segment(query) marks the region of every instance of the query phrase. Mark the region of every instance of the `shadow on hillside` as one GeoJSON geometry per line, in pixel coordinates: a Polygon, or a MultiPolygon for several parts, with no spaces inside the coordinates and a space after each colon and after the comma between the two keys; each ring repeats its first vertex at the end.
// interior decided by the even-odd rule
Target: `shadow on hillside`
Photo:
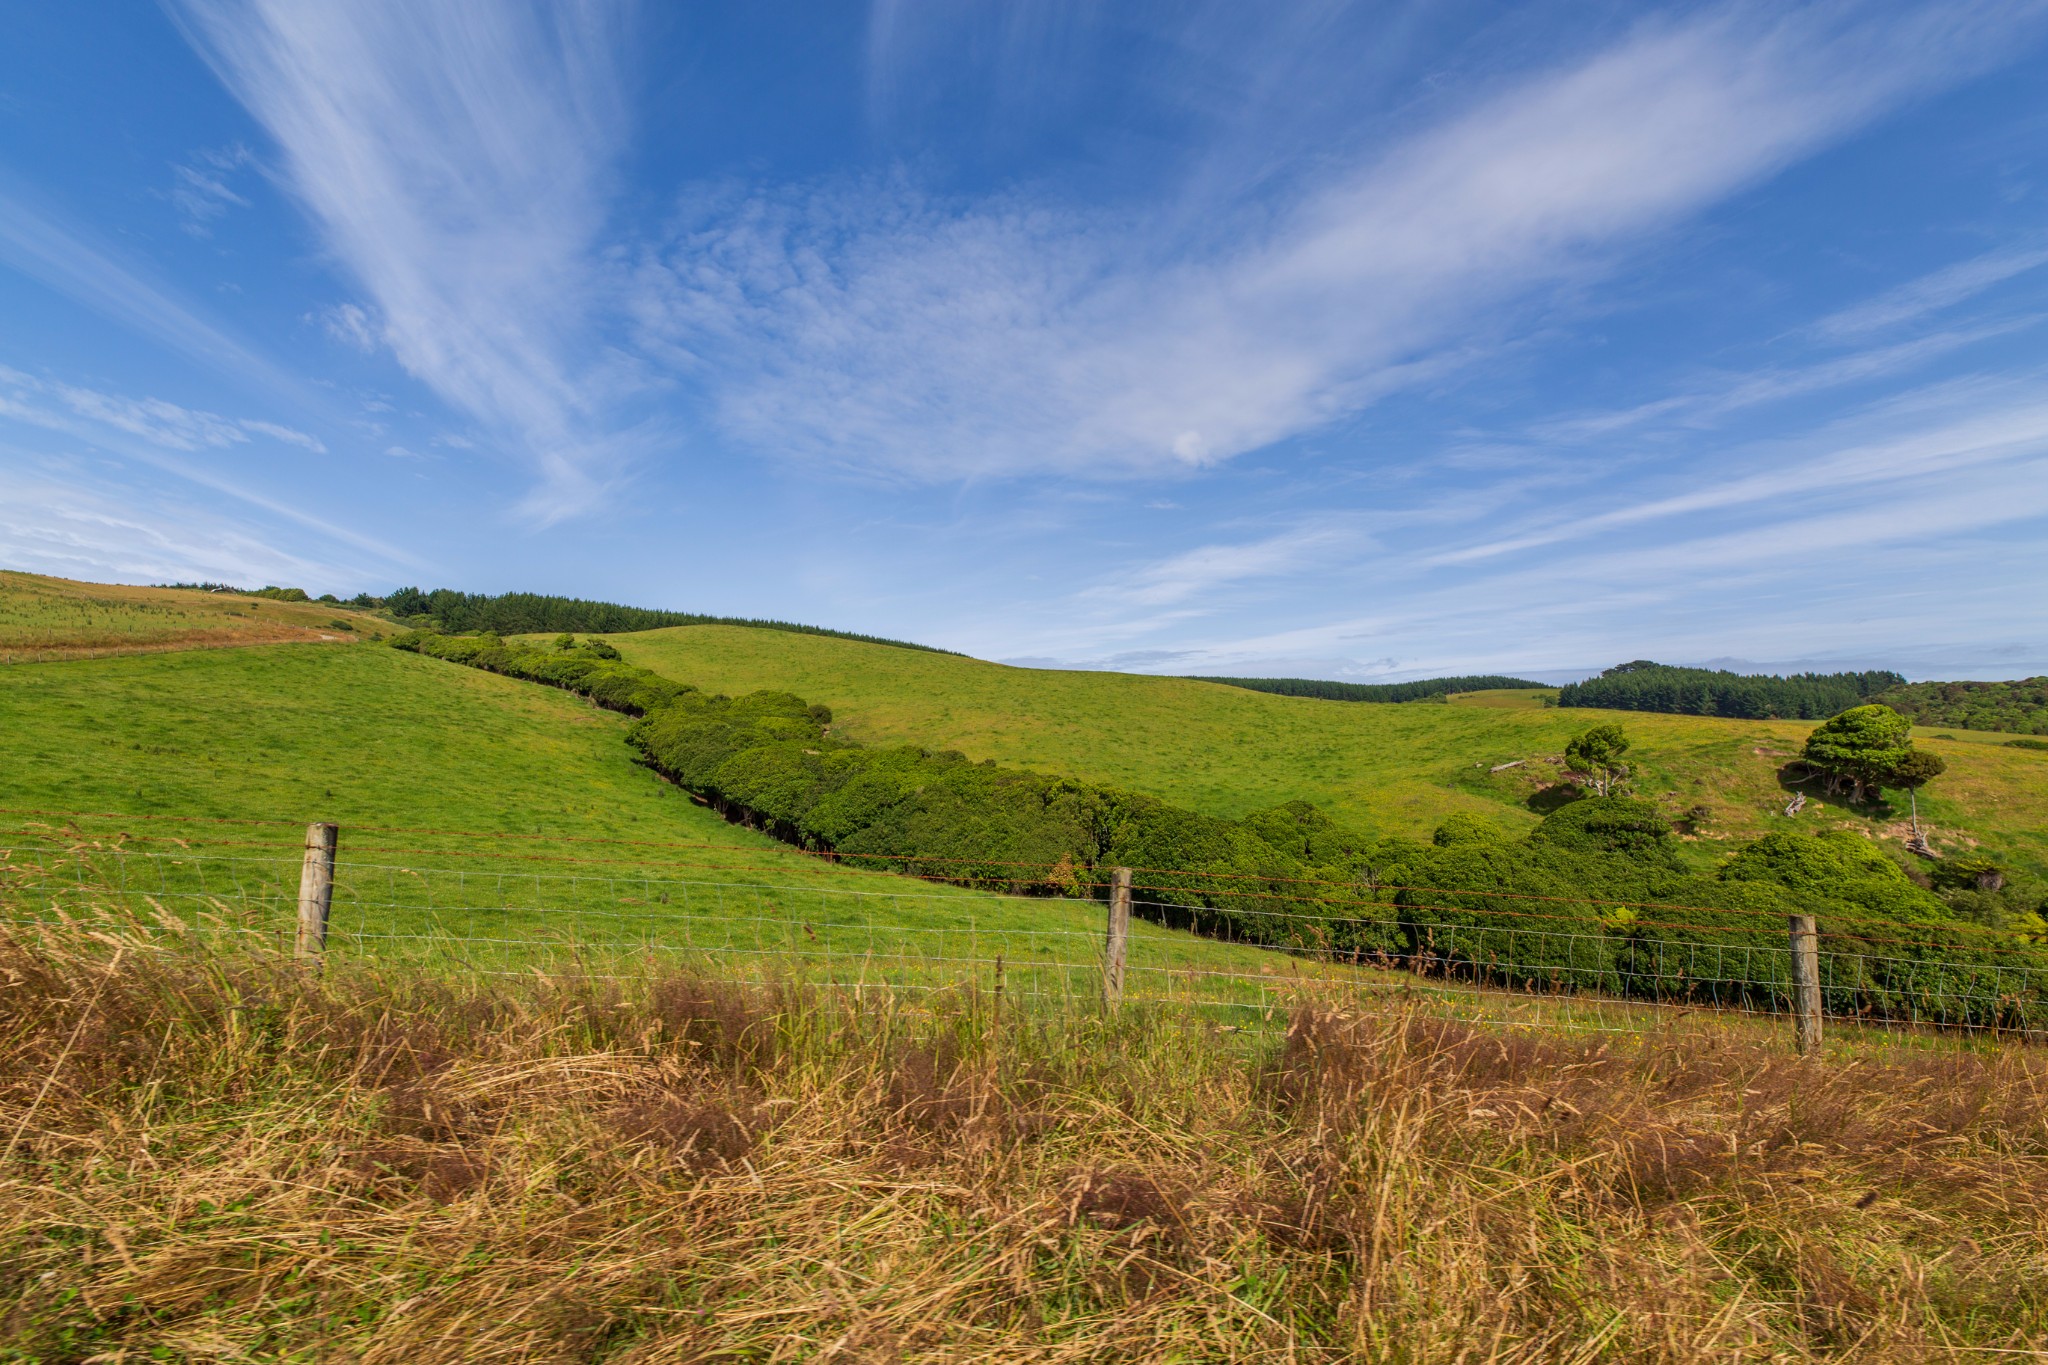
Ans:
{"type": "Polygon", "coordinates": [[[1573,782],[1561,782],[1543,786],[1531,794],[1524,803],[1528,809],[1540,815],[1547,815],[1588,795],[1585,789],[1573,782]]]}
{"type": "Polygon", "coordinates": [[[1824,778],[1798,759],[1779,766],[1776,773],[1777,783],[1784,796],[1785,804],[1789,804],[1799,795],[1805,795],[1807,809],[1822,807],[1838,812],[1868,819],[1891,819],[1900,814],[1903,807],[1895,805],[1888,796],[1869,802],[1856,801],[1846,794],[1831,794],[1824,790],[1824,778]]]}

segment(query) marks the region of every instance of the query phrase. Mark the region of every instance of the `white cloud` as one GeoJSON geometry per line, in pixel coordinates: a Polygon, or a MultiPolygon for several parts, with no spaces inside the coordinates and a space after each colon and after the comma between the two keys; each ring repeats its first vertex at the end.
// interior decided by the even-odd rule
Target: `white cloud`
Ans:
{"type": "Polygon", "coordinates": [[[650,342],[703,387],[725,427],[761,449],[929,479],[1048,470],[1081,473],[1169,470],[1213,463],[1315,428],[1456,359],[1504,302],[1599,266],[1626,243],[1748,185],[1905,98],[1990,62],[2034,7],[1978,3],[1879,20],[1838,9],[1716,11],[1679,25],[1647,25],[1605,51],[1531,79],[1376,154],[1341,164],[1252,224],[1217,223],[1218,243],[1190,251],[1161,226],[1173,214],[1081,213],[1021,194],[957,203],[918,194],[905,180],[704,200],[675,242],[642,272],[640,308],[650,342]]]}
{"type": "Polygon", "coordinates": [[[360,351],[367,353],[377,349],[377,336],[367,311],[354,303],[342,303],[321,314],[321,320],[330,337],[360,351]]]}
{"type": "Polygon", "coordinates": [[[2000,249],[1948,266],[1823,319],[1812,329],[1819,339],[1834,341],[1858,339],[1867,334],[1915,320],[1975,296],[1992,287],[2048,263],[2048,248],[2000,249]]]}
{"type": "Polygon", "coordinates": [[[1297,573],[1336,554],[1358,555],[1372,544],[1354,518],[1315,517],[1285,531],[1249,543],[1203,545],[1124,572],[1082,594],[1083,600],[1148,607],[1174,606],[1215,593],[1232,585],[1297,573]]]}
{"type": "Polygon", "coordinates": [[[162,449],[186,452],[224,448],[247,443],[252,432],[323,455],[327,448],[317,438],[290,427],[259,419],[230,419],[211,412],[183,407],[155,397],[133,398],[51,380],[41,380],[0,365],[0,415],[48,429],[78,433],[84,430],[65,413],[99,427],[131,435],[162,449]]]}
{"type": "Polygon", "coordinates": [[[1897,375],[1977,343],[2005,335],[2037,323],[2040,318],[2032,316],[1970,328],[1944,331],[1880,347],[1874,347],[1810,364],[1766,367],[1747,373],[1718,375],[1690,390],[1612,412],[1585,414],[1540,423],[1530,433],[1539,440],[1585,441],[1656,423],[1704,427],[1743,409],[1897,375]]]}
{"type": "MultiPolygon", "coordinates": [[[[1013,632],[999,648],[1046,662],[1117,658],[1144,669],[1131,650],[1156,641],[1162,668],[1178,673],[1362,675],[1559,671],[1631,657],[1703,658],[1726,653],[1732,640],[1757,657],[1792,658],[1829,650],[1882,658],[1905,642],[1951,641],[1951,659],[2034,627],[2039,616],[2016,606],[2048,595],[2048,404],[2040,399],[2043,375],[1932,386],[1797,437],[1722,449],[1667,473],[1681,491],[1606,505],[1586,499],[1568,518],[1498,526],[1476,493],[1458,524],[1395,509],[1300,526],[1302,545],[1289,533],[1224,544],[1105,574],[1038,629],[1013,632]],[[1302,621],[1303,610],[1346,599],[1370,605],[1331,619],[1302,621]]],[[[952,637],[973,644],[972,627],[952,637]]]]}
{"type": "Polygon", "coordinates": [[[242,383],[305,402],[309,395],[300,380],[230,335],[120,261],[113,252],[93,245],[90,233],[34,201],[27,193],[0,181],[0,260],[92,309],[242,383]]]}
{"type": "MultiPolygon", "coordinates": [[[[1465,564],[1604,536],[1624,528],[1746,508],[1783,512],[1803,499],[1828,503],[1881,494],[1902,526],[1918,526],[1919,494],[1910,503],[1897,491],[1902,484],[1952,479],[1972,469],[1989,469],[1997,481],[2023,482],[2020,467],[2048,451],[2048,404],[2031,396],[2039,381],[2029,380],[2006,386],[1971,383],[1905,395],[1819,435],[1761,450],[1719,453],[1714,467],[1719,474],[1684,492],[1596,512],[1580,507],[1567,519],[1433,555],[1421,561],[1426,568],[1465,564]],[[1915,410],[1937,401],[1945,408],[1931,421],[1915,410]],[[1917,429],[1898,430],[1918,417],[1917,429]],[[1756,472],[1741,473],[1743,464],[1758,466],[1756,472]]],[[[1978,515],[1987,523],[2002,520],[2030,503],[2025,499],[1997,498],[1978,515]]]]}
{"type": "Polygon", "coordinates": [[[184,162],[173,167],[173,184],[165,195],[183,218],[186,230],[198,236],[210,235],[211,224],[232,207],[247,207],[250,202],[230,186],[229,179],[235,172],[252,161],[246,147],[235,145],[225,148],[201,150],[184,162]]]}
{"type": "Polygon", "coordinates": [[[133,436],[162,449],[191,452],[207,448],[223,448],[249,439],[239,424],[211,413],[185,408],[154,398],[135,399],[38,378],[0,366],[0,416],[47,429],[91,437],[109,430],[133,436]]]}
{"type": "Polygon", "coordinates": [[[280,424],[251,419],[242,419],[240,425],[244,430],[268,436],[283,443],[298,446],[316,454],[327,454],[327,447],[317,438],[308,434],[280,424]]]}
{"type": "Polygon", "coordinates": [[[97,581],[172,581],[283,582],[330,590],[366,582],[360,567],[308,557],[279,548],[259,530],[209,509],[139,488],[103,489],[31,473],[11,462],[0,462],[0,560],[10,568],[97,581]]]}
{"type": "MultiPolygon", "coordinates": [[[[546,479],[533,507],[545,519],[589,505],[620,456],[620,441],[603,412],[612,380],[576,360],[598,283],[590,255],[604,221],[608,161],[622,139],[619,7],[603,5],[415,4],[397,0],[314,7],[280,0],[184,0],[189,34],[223,80],[278,142],[286,181],[319,227],[330,250],[374,304],[375,332],[405,367],[448,402],[528,455],[546,479]]],[[[372,334],[368,314],[339,311],[328,319],[351,342],[372,334]]]]}
{"type": "Polygon", "coordinates": [[[0,365],[0,418],[64,436],[155,468],[371,554],[386,564],[416,566],[422,562],[413,554],[265,494],[242,478],[222,473],[184,457],[246,444],[252,431],[324,454],[324,447],[315,438],[279,424],[247,419],[237,421],[152,398],[135,399],[34,377],[0,365]]]}

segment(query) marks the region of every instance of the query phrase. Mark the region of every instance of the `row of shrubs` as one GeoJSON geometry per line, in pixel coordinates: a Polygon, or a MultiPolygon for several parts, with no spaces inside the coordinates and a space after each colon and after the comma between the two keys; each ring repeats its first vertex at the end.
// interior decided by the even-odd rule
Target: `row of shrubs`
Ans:
{"type": "Polygon", "coordinates": [[[1592,796],[1561,807],[1523,839],[1467,815],[1450,818],[1428,843],[1349,830],[1304,801],[1224,821],[1147,795],[910,746],[864,747],[833,734],[829,709],[783,691],[717,696],[626,663],[603,642],[536,647],[495,637],[412,632],[392,640],[399,649],[566,689],[641,719],[628,736],[646,763],[734,820],[858,865],[1026,894],[1101,897],[1110,867],[1137,868],[1139,913],[1198,932],[1341,960],[1371,960],[1525,986],[1757,1005],[1782,1002],[1789,988],[1786,915],[1812,913],[1821,921],[1824,985],[1830,1010],[1971,1024],[2048,1025],[2048,956],[2022,935],[1963,921],[1872,844],[1851,834],[1770,835],[1743,848],[1714,875],[1686,869],[1666,821],[1647,801],[1592,796]]]}

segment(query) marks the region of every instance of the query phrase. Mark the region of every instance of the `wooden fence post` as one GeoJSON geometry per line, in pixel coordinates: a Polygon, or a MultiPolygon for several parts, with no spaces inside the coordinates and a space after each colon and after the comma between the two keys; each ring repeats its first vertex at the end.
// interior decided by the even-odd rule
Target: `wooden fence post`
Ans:
{"type": "Polygon", "coordinates": [[[314,822],[307,829],[299,895],[295,956],[304,959],[319,959],[324,953],[333,888],[334,865],[338,842],[338,825],[331,823],[314,822]]]}
{"type": "Polygon", "coordinates": [[[1802,1055],[1816,1055],[1820,1051],[1822,1038],[1822,1007],[1817,948],[1817,927],[1813,915],[1794,915],[1788,916],[1793,990],[1793,1005],[1797,1050],[1802,1055]]]}
{"type": "Polygon", "coordinates": [[[1127,866],[1113,869],[1112,890],[1108,908],[1103,988],[1105,1004],[1113,1009],[1120,1005],[1124,989],[1130,930],[1132,871],[1127,866]]]}

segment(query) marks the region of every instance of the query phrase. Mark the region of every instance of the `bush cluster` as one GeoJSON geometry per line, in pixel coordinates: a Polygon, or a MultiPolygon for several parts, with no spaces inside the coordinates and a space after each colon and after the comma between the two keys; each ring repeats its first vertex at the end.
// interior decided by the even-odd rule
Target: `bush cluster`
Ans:
{"type": "Polygon", "coordinates": [[[1878,698],[1920,726],[1935,725],[2048,736],[2048,675],[2013,681],[1907,683],[1888,689],[1878,698]]]}
{"type": "Polygon", "coordinates": [[[1582,707],[1744,718],[1825,719],[1904,683],[1902,675],[1887,671],[1791,675],[1739,675],[1729,671],[1674,667],[1640,659],[1605,670],[1599,677],[1561,687],[1556,703],[1562,707],[1582,707]]]}
{"type": "Polygon", "coordinates": [[[830,709],[782,691],[716,696],[626,663],[600,641],[536,646],[415,631],[393,639],[397,648],[576,691],[601,706],[642,717],[628,737],[648,764],[734,821],[859,865],[1026,894],[1100,897],[1111,866],[1137,868],[1139,913],[1200,932],[1338,960],[1395,962],[1426,971],[1544,988],[1591,989],[1652,998],[1759,1004],[1783,1000],[1789,986],[1785,915],[1811,913],[1821,920],[1824,984],[1832,1011],[1977,1023],[2047,1022],[2048,955],[2025,940],[1962,921],[1872,844],[1851,834],[1772,835],[1744,847],[1715,875],[1685,869],[1668,823],[1652,804],[1627,797],[1590,797],[1561,807],[1521,840],[1467,815],[1446,821],[1429,844],[1349,830],[1304,801],[1226,821],[1121,789],[911,746],[864,747],[832,733],[830,709]]]}

